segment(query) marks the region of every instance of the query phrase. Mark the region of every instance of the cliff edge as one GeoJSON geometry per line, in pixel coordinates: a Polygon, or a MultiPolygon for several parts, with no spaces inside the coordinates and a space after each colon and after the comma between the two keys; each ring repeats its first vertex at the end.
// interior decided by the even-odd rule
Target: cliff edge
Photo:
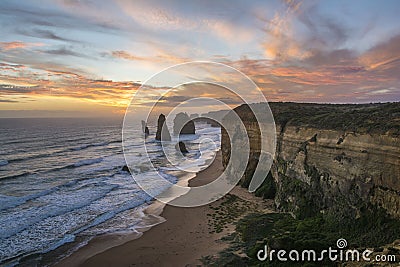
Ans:
{"type": "MultiPolygon", "coordinates": [[[[256,195],[274,199],[278,210],[290,212],[298,218],[312,216],[319,213],[331,213],[338,217],[356,218],[362,211],[371,207],[383,208],[391,217],[400,218],[400,103],[366,104],[319,104],[297,103],[270,103],[276,126],[276,151],[272,167],[261,187],[256,191],[256,195]]],[[[249,160],[246,171],[240,183],[244,187],[248,187],[260,154],[260,133],[258,124],[248,105],[243,105],[234,109],[245,124],[251,143],[249,160]]],[[[221,145],[224,167],[228,164],[230,152],[229,138],[223,128],[221,145]]],[[[269,108],[263,104],[254,104],[261,108],[269,108]]]]}

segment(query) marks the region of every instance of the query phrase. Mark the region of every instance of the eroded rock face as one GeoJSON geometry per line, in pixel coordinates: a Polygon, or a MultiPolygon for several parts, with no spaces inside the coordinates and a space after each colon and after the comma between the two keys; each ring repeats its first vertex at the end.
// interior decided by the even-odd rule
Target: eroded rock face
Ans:
{"type": "MultiPolygon", "coordinates": [[[[384,208],[391,216],[400,218],[400,103],[364,105],[320,105],[285,103],[272,103],[271,108],[274,114],[276,123],[277,149],[270,173],[276,187],[275,202],[278,209],[291,212],[297,216],[302,217],[322,212],[332,212],[357,216],[361,209],[369,204],[384,208]]],[[[246,172],[241,181],[242,185],[248,186],[252,175],[257,164],[260,151],[260,133],[257,124],[252,116],[247,114],[248,110],[242,107],[237,109],[239,114],[243,119],[251,141],[251,149],[250,158],[246,172]]],[[[222,131],[222,148],[223,162],[225,166],[229,161],[229,139],[225,131],[222,131]]]]}
{"type": "Polygon", "coordinates": [[[166,123],[166,119],[164,114],[160,114],[158,119],[156,136],[156,140],[163,141],[171,141],[171,137],[167,126],[166,123]]]}
{"type": "Polygon", "coordinates": [[[195,127],[194,123],[186,113],[180,112],[182,113],[178,113],[174,119],[174,123],[173,130],[175,135],[182,134],[195,134],[195,127]]]}

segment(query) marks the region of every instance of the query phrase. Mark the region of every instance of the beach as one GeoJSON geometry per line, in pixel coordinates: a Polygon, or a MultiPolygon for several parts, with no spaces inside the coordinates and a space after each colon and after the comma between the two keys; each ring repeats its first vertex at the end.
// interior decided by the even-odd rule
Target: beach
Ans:
{"type": "MultiPolygon", "coordinates": [[[[241,187],[235,187],[228,195],[213,203],[199,207],[191,208],[184,208],[167,205],[162,210],[163,206],[156,202],[148,208],[147,212],[154,214],[159,213],[166,221],[146,230],[141,237],[113,247],[118,241],[122,243],[124,238],[129,240],[129,236],[117,238],[112,236],[95,238],[91,242],[60,262],[55,266],[194,266],[201,265],[201,258],[207,256],[215,256],[220,251],[227,247],[228,243],[221,241],[222,237],[235,231],[233,223],[241,216],[253,210],[271,211],[271,203],[267,203],[251,194],[241,187]],[[219,217],[214,215],[216,209],[225,209],[225,214],[230,212],[235,213],[234,218],[227,216],[219,217]],[[113,248],[104,250],[105,246],[113,248]],[[235,201],[231,202],[233,194],[235,201]],[[228,199],[231,201],[226,205],[228,199]],[[237,216],[238,211],[241,215],[237,216]]],[[[195,178],[189,180],[189,187],[198,186],[209,183],[219,176],[223,170],[220,151],[212,164],[206,169],[198,173],[195,178]]]]}

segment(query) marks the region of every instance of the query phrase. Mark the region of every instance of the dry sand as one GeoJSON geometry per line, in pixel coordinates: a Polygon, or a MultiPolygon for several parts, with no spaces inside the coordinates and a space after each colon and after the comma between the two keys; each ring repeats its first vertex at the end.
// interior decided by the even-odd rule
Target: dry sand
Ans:
{"type": "MultiPolygon", "coordinates": [[[[215,255],[229,245],[219,239],[234,231],[233,221],[224,218],[211,216],[217,207],[223,206],[227,196],[211,204],[193,208],[183,208],[166,205],[163,210],[159,202],[149,207],[148,212],[153,214],[162,211],[162,215],[166,221],[153,227],[144,233],[140,238],[126,242],[124,244],[113,247],[113,242],[117,243],[133,237],[104,237],[94,239],[87,245],[60,262],[57,266],[170,266],[178,267],[183,266],[196,266],[201,265],[201,256],[215,255]],[[107,246],[112,248],[104,250],[107,246]],[[216,228],[221,229],[216,232],[216,228]]],[[[189,180],[189,186],[198,186],[206,184],[217,178],[223,171],[220,151],[214,161],[208,168],[198,173],[195,178],[189,180]]],[[[270,205],[239,187],[235,187],[230,194],[238,196],[240,207],[236,208],[241,212],[246,212],[248,206],[253,206],[268,212],[270,205]]]]}

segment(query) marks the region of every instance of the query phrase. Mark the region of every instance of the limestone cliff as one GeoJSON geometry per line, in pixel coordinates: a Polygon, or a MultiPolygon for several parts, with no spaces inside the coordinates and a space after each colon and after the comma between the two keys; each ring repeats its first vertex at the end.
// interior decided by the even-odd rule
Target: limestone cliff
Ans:
{"type": "MultiPolygon", "coordinates": [[[[352,215],[357,217],[362,210],[371,206],[383,207],[391,216],[400,218],[400,103],[353,105],[306,104],[294,103],[271,103],[270,106],[275,118],[277,145],[273,166],[262,186],[257,190],[256,194],[269,198],[274,198],[277,209],[290,212],[299,217],[309,216],[321,212],[325,213],[334,212],[335,216],[347,216],[352,215]]],[[[245,124],[251,142],[251,150],[248,165],[244,176],[241,181],[242,186],[247,187],[258,160],[260,143],[259,138],[260,132],[256,121],[247,105],[243,105],[235,109],[245,124]]],[[[225,166],[229,160],[229,138],[223,129],[222,134],[222,146],[223,162],[225,166]]]]}

